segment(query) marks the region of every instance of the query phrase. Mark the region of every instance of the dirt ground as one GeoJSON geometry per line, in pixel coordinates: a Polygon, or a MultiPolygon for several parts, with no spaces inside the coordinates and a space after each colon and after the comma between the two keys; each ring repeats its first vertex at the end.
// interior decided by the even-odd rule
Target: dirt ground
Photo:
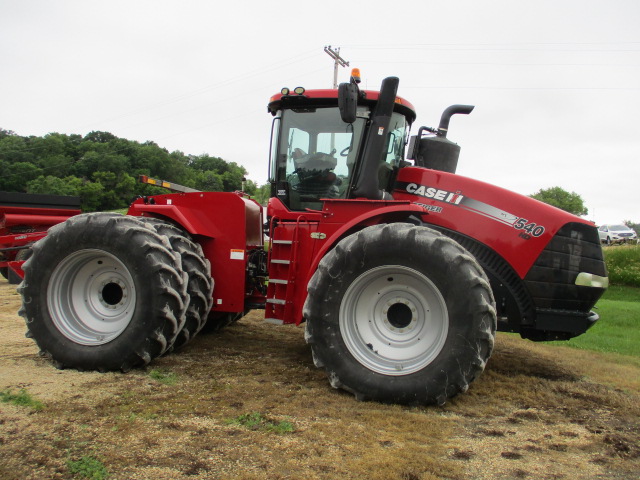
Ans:
{"type": "Polygon", "coordinates": [[[496,349],[485,372],[468,391],[443,407],[418,408],[358,402],[349,395],[332,389],[323,372],[314,368],[301,328],[265,325],[256,311],[219,334],[201,335],[181,351],[156,360],[149,367],[124,374],[59,370],[39,355],[35,343],[24,337],[25,323],[17,314],[20,300],[14,287],[0,279],[0,392],[18,393],[22,388],[45,406],[41,410],[0,402],[0,479],[62,479],[89,478],[73,472],[72,462],[95,458],[107,469],[110,479],[377,479],[386,480],[459,479],[640,479],[640,362],[631,358],[535,344],[510,335],[499,335],[496,349]],[[295,431],[282,433],[237,421],[248,413],[274,425],[286,421],[295,431]]]}

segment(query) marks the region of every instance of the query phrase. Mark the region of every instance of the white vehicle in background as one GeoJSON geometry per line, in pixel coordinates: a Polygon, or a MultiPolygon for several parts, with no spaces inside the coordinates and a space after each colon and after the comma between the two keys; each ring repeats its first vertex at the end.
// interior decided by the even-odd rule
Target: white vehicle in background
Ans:
{"type": "Polygon", "coordinates": [[[599,237],[601,242],[607,244],[607,245],[619,243],[638,243],[638,238],[635,231],[623,224],[619,224],[615,225],[603,225],[598,228],[599,237]]]}

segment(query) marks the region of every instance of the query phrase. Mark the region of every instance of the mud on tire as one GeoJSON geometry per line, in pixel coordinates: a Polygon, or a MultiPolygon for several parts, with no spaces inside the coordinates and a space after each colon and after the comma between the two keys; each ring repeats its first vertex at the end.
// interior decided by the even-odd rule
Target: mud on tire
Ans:
{"type": "Polygon", "coordinates": [[[51,228],[47,236],[32,247],[33,255],[23,266],[25,278],[18,290],[24,300],[20,312],[27,324],[27,335],[35,340],[44,355],[50,357],[59,368],[71,367],[83,370],[127,370],[147,363],[170,348],[184,324],[188,305],[187,276],[182,270],[180,255],[174,252],[168,240],[136,218],[110,213],[81,214],[51,228]]]}
{"type": "Polygon", "coordinates": [[[483,270],[472,256],[456,242],[431,229],[409,224],[390,224],[368,227],[343,239],[323,259],[308,285],[308,296],[303,311],[306,322],[306,340],[311,346],[315,364],[325,369],[334,388],[341,388],[354,394],[358,399],[407,404],[444,404],[448,398],[467,390],[468,386],[483,370],[493,348],[496,328],[496,314],[492,291],[483,270]]]}

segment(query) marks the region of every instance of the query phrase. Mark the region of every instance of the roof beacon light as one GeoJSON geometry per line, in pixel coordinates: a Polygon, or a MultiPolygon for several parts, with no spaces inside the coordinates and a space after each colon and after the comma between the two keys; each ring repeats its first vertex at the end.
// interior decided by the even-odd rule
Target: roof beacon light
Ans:
{"type": "Polygon", "coordinates": [[[359,84],[361,81],[360,71],[359,68],[353,68],[351,72],[351,81],[354,83],[359,84]]]}
{"type": "Polygon", "coordinates": [[[294,93],[298,95],[303,95],[305,93],[305,89],[302,87],[297,87],[294,89],[294,93]]]}
{"type": "Polygon", "coordinates": [[[281,89],[281,94],[284,96],[289,95],[290,91],[289,88],[285,87],[281,89]]]}

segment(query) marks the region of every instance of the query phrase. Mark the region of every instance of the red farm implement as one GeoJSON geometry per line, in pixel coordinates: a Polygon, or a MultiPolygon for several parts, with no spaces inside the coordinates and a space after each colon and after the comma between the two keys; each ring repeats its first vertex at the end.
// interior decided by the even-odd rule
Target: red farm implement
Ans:
{"type": "Polygon", "coordinates": [[[70,217],[81,213],[79,199],[78,197],[16,193],[0,192],[0,273],[12,283],[20,283],[24,275],[21,266],[28,255],[30,245],[44,237],[49,227],[65,221],[70,217]]]}

